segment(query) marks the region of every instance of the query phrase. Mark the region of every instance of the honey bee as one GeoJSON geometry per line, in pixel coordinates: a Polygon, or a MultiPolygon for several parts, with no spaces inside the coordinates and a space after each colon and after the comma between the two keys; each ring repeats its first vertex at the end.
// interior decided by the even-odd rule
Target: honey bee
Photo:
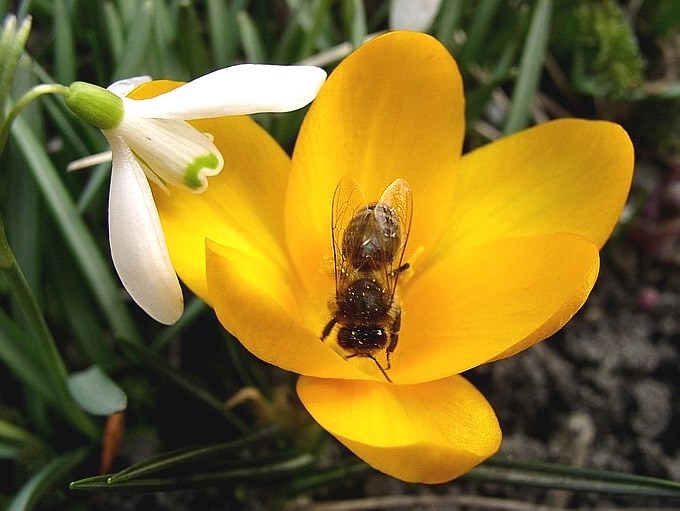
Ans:
{"type": "Polygon", "coordinates": [[[386,371],[391,368],[390,355],[397,345],[401,321],[401,309],[395,301],[395,294],[400,274],[410,266],[402,261],[411,226],[413,203],[411,189],[405,180],[397,179],[386,188],[377,202],[366,203],[356,182],[345,177],[337,186],[333,196],[331,228],[335,275],[335,296],[330,304],[332,317],[321,332],[321,340],[325,341],[335,326],[339,325],[337,332],[337,344],[348,353],[345,358],[364,357],[372,359],[387,381],[392,382],[386,371]],[[386,366],[382,366],[375,355],[384,349],[386,366]]]}

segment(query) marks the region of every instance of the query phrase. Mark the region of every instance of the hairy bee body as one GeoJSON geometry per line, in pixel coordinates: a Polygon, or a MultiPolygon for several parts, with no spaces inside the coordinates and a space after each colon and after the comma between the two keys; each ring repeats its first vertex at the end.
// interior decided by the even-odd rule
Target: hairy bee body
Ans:
{"type": "Polygon", "coordinates": [[[399,179],[386,188],[379,201],[367,204],[360,200],[361,194],[354,182],[341,181],[334,194],[332,218],[332,233],[336,287],[335,297],[331,303],[332,317],[323,330],[320,339],[325,340],[337,324],[337,344],[347,353],[346,358],[363,357],[372,359],[387,380],[391,381],[386,371],[390,369],[390,355],[397,345],[401,321],[401,309],[395,302],[395,295],[399,273],[407,268],[409,264],[401,264],[410,228],[412,211],[412,199],[410,189],[406,181],[399,179]],[[386,368],[379,363],[375,356],[380,350],[385,352],[386,368]]]}

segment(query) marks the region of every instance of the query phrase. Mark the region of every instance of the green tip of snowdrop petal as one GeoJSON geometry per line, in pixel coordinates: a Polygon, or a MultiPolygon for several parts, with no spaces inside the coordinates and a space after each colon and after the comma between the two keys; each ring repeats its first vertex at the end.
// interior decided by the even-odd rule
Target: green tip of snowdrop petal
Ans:
{"type": "Polygon", "coordinates": [[[323,69],[312,66],[288,66],[245,64],[221,69],[200,77],[173,90],[150,99],[131,101],[126,106],[127,111],[139,117],[163,119],[191,119],[212,118],[229,115],[246,115],[263,112],[285,112],[302,108],[314,99],[326,78],[326,73],[323,69]]]}
{"type": "Polygon", "coordinates": [[[205,171],[214,171],[221,167],[220,162],[216,155],[212,153],[204,156],[200,156],[187,166],[184,176],[184,184],[192,190],[199,190],[206,187],[204,175],[205,171]]]}
{"type": "Polygon", "coordinates": [[[65,103],[68,108],[79,117],[90,124],[102,130],[107,130],[116,128],[120,123],[124,115],[123,101],[120,97],[108,90],[95,85],[83,82],[74,82],[68,88],[68,92],[65,97],[65,103]]]}
{"type": "Polygon", "coordinates": [[[127,107],[133,100],[125,99],[124,103],[126,107],[126,116],[114,132],[126,142],[141,165],[148,178],[167,191],[169,185],[180,187],[197,194],[205,190],[208,184],[207,177],[216,175],[221,171],[224,164],[222,155],[209,136],[199,131],[184,121],[175,119],[148,119],[127,114],[127,107]]]}

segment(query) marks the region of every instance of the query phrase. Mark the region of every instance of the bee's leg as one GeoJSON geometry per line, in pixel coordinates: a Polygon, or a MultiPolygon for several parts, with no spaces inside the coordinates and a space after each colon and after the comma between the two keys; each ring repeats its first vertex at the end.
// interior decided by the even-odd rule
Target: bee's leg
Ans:
{"type": "MultiPolygon", "coordinates": [[[[386,371],[372,354],[366,354],[365,356],[369,358],[374,361],[374,362],[381,372],[385,378],[389,383],[392,383],[392,381],[387,374],[386,371]]],[[[389,365],[388,368],[386,369],[389,369],[389,365]]]]}
{"type": "Polygon", "coordinates": [[[387,369],[391,368],[390,354],[396,349],[397,344],[399,335],[401,320],[401,309],[396,305],[396,311],[395,316],[393,322],[391,326],[390,335],[390,340],[389,344],[386,349],[386,353],[387,369]]]}
{"type": "Polygon", "coordinates": [[[353,353],[344,357],[346,360],[351,358],[358,357],[365,357],[370,359],[374,362],[381,372],[385,378],[390,384],[392,381],[387,374],[385,369],[381,366],[377,359],[370,353],[353,353]]]}
{"type": "Polygon", "coordinates": [[[323,342],[328,336],[332,330],[335,325],[337,321],[335,317],[333,317],[326,325],[324,328],[320,337],[320,338],[323,342]]]}
{"type": "Polygon", "coordinates": [[[401,264],[401,265],[392,271],[393,275],[397,275],[402,272],[410,268],[410,264],[408,262],[401,264]]]}

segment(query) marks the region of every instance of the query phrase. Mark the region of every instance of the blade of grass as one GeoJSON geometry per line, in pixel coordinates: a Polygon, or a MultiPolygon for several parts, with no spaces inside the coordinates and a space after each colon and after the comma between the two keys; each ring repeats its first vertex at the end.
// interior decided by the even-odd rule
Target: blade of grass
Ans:
{"type": "Polygon", "coordinates": [[[461,19],[464,5],[464,0],[456,0],[442,3],[436,29],[436,38],[449,47],[453,45],[454,41],[454,33],[458,26],[461,19]]]}
{"type": "Polygon", "coordinates": [[[194,446],[176,450],[150,458],[126,468],[108,478],[108,483],[117,483],[128,480],[139,478],[170,469],[193,463],[202,462],[227,454],[236,453],[245,447],[257,445],[279,436],[281,432],[278,427],[270,426],[240,438],[234,441],[208,445],[194,446]]]}
{"type": "Polygon", "coordinates": [[[54,389],[41,366],[28,352],[28,348],[31,344],[19,327],[0,308],[0,359],[14,374],[20,380],[47,401],[54,403],[57,399],[54,389]]]}
{"type": "Polygon", "coordinates": [[[202,402],[217,412],[229,422],[234,428],[243,433],[247,433],[250,429],[241,419],[225,407],[224,403],[215,397],[198,382],[188,374],[172,367],[160,356],[148,348],[139,344],[131,342],[122,338],[118,341],[136,357],[137,357],[157,372],[164,376],[198,400],[202,402]]]}
{"type": "MultiPolygon", "coordinates": [[[[39,298],[40,265],[42,258],[42,239],[39,233],[41,222],[41,206],[37,189],[22,159],[17,155],[15,147],[11,146],[7,148],[7,165],[5,178],[11,192],[7,195],[5,207],[5,217],[7,225],[12,227],[7,233],[9,242],[29,284],[39,298]]],[[[17,67],[13,87],[13,97],[20,97],[37,85],[29,58],[22,58],[17,67]]],[[[44,140],[44,130],[43,119],[38,104],[34,102],[24,109],[23,113],[39,139],[44,140]]]]}
{"type": "Polygon", "coordinates": [[[71,24],[71,15],[67,6],[65,0],[55,0],[53,4],[54,42],[54,72],[58,82],[65,84],[69,84],[76,80],[76,62],[74,44],[74,39],[71,24]]]}
{"type": "Polygon", "coordinates": [[[47,263],[48,273],[53,280],[59,303],[62,308],[68,325],[73,333],[73,338],[84,357],[91,365],[95,363],[109,369],[114,362],[113,352],[105,341],[105,335],[98,315],[94,309],[90,294],[81,284],[83,278],[76,268],[70,265],[64,265],[62,259],[59,255],[64,253],[64,248],[60,240],[52,240],[48,243],[52,248],[47,254],[47,263]]]}
{"type": "Polygon", "coordinates": [[[6,278],[13,297],[30,334],[29,350],[32,356],[41,366],[54,389],[57,401],[53,403],[69,422],[84,434],[92,438],[97,438],[100,433],[94,421],[76,405],[66,389],[66,383],[68,376],[65,366],[40,308],[6,240],[2,221],[0,217],[0,250],[2,254],[2,263],[0,267],[6,278]]]}
{"type": "Polygon", "coordinates": [[[184,312],[178,322],[162,330],[160,334],[155,338],[151,346],[152,351],[158,352],[162,350],[172,338],[177,336],[189,326],[195,322],[201,315],[210,309],[203,301],[196,297],[192,297],[185,306],[184,312]]]}
{"type": "Polygon", "coordinates": [[[137,75],[143,68],[143,63],[145,62],[153,31],[153,20],[154,2],[147,0],[135,8],[139,10],[133,18],[132,25],[127,35],[123,52],[123,58],[119,60],[113,74],[113,79],[115,80],[137,75]]]}
{"type": "Polygon", "coordinates": [[[605,471],[541,462],[534,462],[495,457],[467,473],[463,478],[480,481],[544,488],[559,489],[586,492],[609,493],[613,494],[680,498],[680,483],[672,481],[624,473],[605,471]]]}
{"type": "Polygon", "coordinates": [[[121,492],[149,492],[181,489],[198,488],[216,484],[243,483],[257,483],[279,481],[287,479],[304,470],[308,470],[315,460],[311,455],[305,453],[285,460],[253,467],[241,467],[232,469],[194,473],[186,476],[170,477],[144,478],[119,482],[109,482],[108,476],[98,476],[72,482],[69,487],[74,490],[106,491],[121,492]]]}
{"type": "MultiPolygon", "coordinates": [[[[210,45],[212,52],[212,59],[216,67],[224,67],[231,63],[234,52],[234,44],[233,37],[229,32],[229,28],[228,12],[224,0],[207,0],[206,4],[207,10],[207,20],[209,29],[210,45]]],[[[233,24],[231,29],[234,30],[233,24]]]]}
{"type": "Polygon", "coordinates": [[[27,162],[32,173],[54,218],[94,294],[114,333],[139,343],[139,337],[129,314],[119,296],[120,290],[110,270],[82,219],[79,215],[72,200],[45,151],[23,119],[19,117],[15,122],[12,129],[12,136],[27,162]]]}
{"type": "Polygon", "coordinates": [[[346,32],[353,47],[355,48],[361,45],[367,33],[367,28],[366,15],[363,0],[343,0],[343,15],[346,32]]]}
{"type": "Polygon", "coordinates": [[[261,39],[257,27],[247,12],[243,10],[237,13],[237,20],[240,37],[246,60],[251,63],[260,63],[265,62],[265,55],[261,39]]]}
{"type": "Polygon", "coordinates": [[[87,448],[80,448],[66,453],[53,460],[44,467],[27,482],[16,495],[10,503],[6,511],[30,511],[39,503],[41,498],[56,484],[60,482],[73,468],[84,460],[88,453],[87,448]]]}
{"type": "Polygon", "coordinates": [[[323,26],[328,22],[331,17],[330,12],[331,0],[317,0],[315,4],[313,4],[313,13],[312,24],[309,30],[305,32],[305,36],[300,46],[296,60],[300,60],[313,54],[317,46],[317,42],[323,26]]]}
{"type": "Polygon", "coordinates": [[[115,5],[110,1],[106,1],[103,6],[103,15],[109,47],[113,56],[115,62],[120,61],[123,56],[124,46],[124,34],[122,22],[120,15],[115,5]]]}
{"type": "Polygon", "coordinates": [[[538,0],[533,13],[528,34],[520,61],[519,74],[513,92],[511,103],[503,130],[506,135],[524,128],[528,125],[532,103],[537,91],[543,67],[544,59],[550,33],[552,10],[552,0],[538,0]]]}
{"type": "Polygon", "coordinates": [[[179,10],[179,26],[182,30],[183,36],[178,39],[179,51],[185,66],[188,69],[190,76],[198,76],[205,73],[205,70],[210,68],[210,60],[209,53],[202,35],[201,21],[194,5],[190,3],[180,5],[179,10]]]}
{"type": "Polygon", "coordinates": [[[474,13],[474,17],[469,28],[467,40],[461,51],[460,56],[461,60],[469,64],[470,62],[475,60],[481,47],[487,38],[490,32],[490,27],[497,10],[501,4],[501,0],[480,0],[477,4],[474,13]]]}
{"type": "Polygon", "coordinates": [[[0,436],[3,440],[18,444],[27,444],[31,443],[38,444],[42,444],[42,442],[39,438],[22,428],[5,420],[0,418],[0,436]]]}

